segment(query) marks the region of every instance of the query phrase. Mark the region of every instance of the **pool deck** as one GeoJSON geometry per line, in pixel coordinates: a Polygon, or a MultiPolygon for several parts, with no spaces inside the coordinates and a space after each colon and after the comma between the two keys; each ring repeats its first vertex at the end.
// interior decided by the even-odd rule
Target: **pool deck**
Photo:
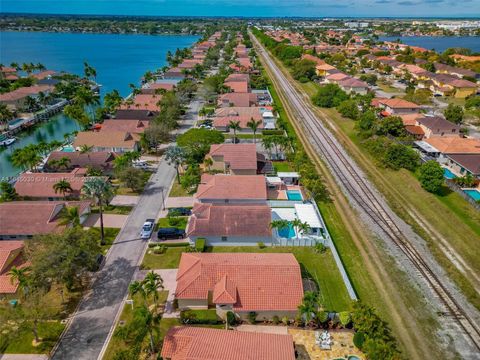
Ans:
{"type": "Polygon", "coordinates": [[[305,193],[304,192],[301,186],[297,185],[285,185],[278,189],[268,189],[267,194],[267,198],[270,200],[288,200],[287,191],[298,191],[300,192],[302,196],[302,200],[306,199],[305,193]]]}
{"type": "MultiPolygon", "coordinates": [[[[319,346],[315,344],[315,331],[299,329],[289,328],[288,332],[293,338],[295,345],[295,347],[299,355],[297,359],[302,360],[331,360],[341,358],[347,359],[348,356],[354,355],[363,360],[365,358],[362,352],[353,345],[353,338],[354,332],[351,330],[330,330],[329,332],[333,342],[331,350],[322,350],[319,346]]],[[[322,330],[317,330],[321,332],[322,330]]]]}

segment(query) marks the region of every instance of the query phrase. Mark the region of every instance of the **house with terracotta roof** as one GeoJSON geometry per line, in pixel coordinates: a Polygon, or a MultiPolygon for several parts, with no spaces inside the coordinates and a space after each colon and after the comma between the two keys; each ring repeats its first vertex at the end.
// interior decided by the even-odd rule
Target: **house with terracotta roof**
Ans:
{"type": "Polygon", "coordinates": [[[43,80],[51,77],[57,74],[57,72],[53,70],[46,70],[35,74],[31,75],[32,77],[38,80],[43,80]]]}
{"type": "Polygon", "coordinates": [[[265,157],[259,157],[256,148],[256,144],[232,144],[224,143],[222,144],[215,144],[211,145],[210,150],[206,157],[211,159],[213,163],[211,167],[212,170],[218,170],[224,172],[225,174],[240,175],[255,175],[264,167],[265,157]]]}
{"type": "Polygon", "coordinates": [[[126,132],[136,134],[142,134],[149,126],[150,122],[144,120],[122,119],[107,119],[101,124],[99,124],[102,132],[126,132]]]}
{"type": "Polygon", "coordinates": [[[86,131],[78,133],[72,145],[76,148],[80,148],[84,145],[93,147],[91,151],[103,151],[122,153],[132,151],[138,151],[140,147],[139,142],[141,137],[137,134],[123,131],[111,131],[107,132],[97,131],[86,131]]]}
{"type": "Polygon", "coordinates": [[[13,267],[20,268],[20,269],[28,265],[23,255],[24,242],[17,240],[6,240],[4,241],[0,241],[0,295],[15,294],[18,288],[18,281],[13,281],[9,273],[13,267]]]}
{"type": "Polygon", "coordinates": [[[249,107],[258,105],[258,100],[256,94],[247,92],[248,93],[231,92],[233,93],[226,93],[219,96],[217,101],[219,107],[249,107]]]}
{"type": "Polygon", "coordinates": [[[182,253],[176,279],[177,283],[175,293],[175,298],[178,302],[178,309],[200,309],[215,308],[219,317],[225,318],[226,312],[233,311],[235,315],[243,319],[247,319],[250,312],[255,312],[258,320],[271,319],[273,316],[295,318],[304,294],[300,267],[293,254],[285,253],[182,253]]]}
{"type": "Polygon", "coordinates": [[[135,120],[148,121],[152,120],[157,116],[159,112],[157,111],[153,111],[137,109],[120,109],[115,112],[115,118],[117,119],[130,120],[135,120]]]}
{"type": "Polygon", "coordinates": [[[246,133],[252,133],[252,131],[247,125],[251,120],[260,121],[259,130],[266,129],[274,129],[276,126],[276,116],[266,107],[226,107],[222,108],[216,108],[213,120],[213,126],[220,131],[229,131],[229,125],[231,121],[238,121],[240,126],[240,131],[246,133]]]}
{"type": "Polygon", "coordinates": [[[324,81],[326,83],[332,83],[336,84],[340,81],[350,78],[350,76],[344,73],[340,72],[339,72],[326,76],[326,77],[324,81]]]}
{"type": "Polygon", "coordinates": [[[196,193],[194,197],[198,202],[205,203],[215,203],[254,204],[261,204],[266,202],[267,198],[267,189],[265,177],[262,175],[229,175],[219,174],[213,175],[207,174],[203,174],[196,193]]]}
{"type": "Polygon", "coordinates": [[[184,71],[178,67],[174,67],[169,69],[163,74],[163,78],[166,79],[176,79],[180,80],[185,78],[186,77],[184,71]]]}
{"type": "Polygon", "coordinates": [[[158,82],[145,85],[141,90],[142,95],[143,94],[153,94],[160,93],[163,91],[170,91],[174,90],[175,87],[177,82],[176,81],[172,81],[170,82],[158,82]]]}
{"type": "Polygon", "coordinates": [[[446,160],[445,165],[451,169],[453,173],[457,174],[462,177],[470,174],[476,178],[480,179],[480,153],[478,154],[448,154],[445,156],[446,160]]]}
{"type": "Polygon", "coordinates": [[[244,80],[240,81],[233,81],[225,82],[224,85],[229,88],[230,88],[231,91],[235,93],[248,93],[249,91],[250,90],[248,81],[244,80]]]}
{"type": "Polygon", "coordinates": [[[25,199],[42,200],[54,201],[63,199],[63,194],[59,192],[57,194],[53,188],[56,183],[62,180],[66,180],[70,185],[73,191],[70,191],[65,194],[67,198],[73,199],[77,199],[80,197],[82,188],[87,177],[85,177],[86,172],[86,168],[77,168],[67,173],[56,172],[54,173],[22,173],[18,178],[15,184],[15,189],[18,195],[25,199]]]}
{"type": "Polygon", "coordinates": [[[11,81],[18,80],[17,69],[12,67],[2,66],[0,66],[0,79],[3,79],[11,81]]]}
{"type": "Polygon", "coordinates": [[[17,201],[0,203],[0,218],[2,222],[0,228],[0,240],[27,239],[31,238],[36,235],[60,232],[66,227],[59,225],[60,215],[61,211],[65,208],[74,206],[79,208],[80,221],[81,225],[86,219],[90,210],[90,201],[86,200],[84,201],[17,201]]]}
{"type": "Polygon", "coordinates": [[[104,174],[111,174],[113,170],[114,159],[118,156],[115,153],[106,151],[90,152],[83,153],[78,151],[72,152],[55,151],[50,154],[48,159],[44,168],[47,171],[51,172],[60,171],[56,164],[61,158],[68,158],[68,164],[64,170],[72,170],[78,168],[90,168],[101,171],[104,174]]]}
{"type": "Polygon", "coordinates": [[[458,138],[460,135],[460,126],[453,123],[447,120],[442,117],[436,116],[432,117],[426,116],[417,120],[417,124],[423,131],[425,138],[440,136],[453,136],[458,138]]]}
{"type": "Polygon", "coordinates": [[[231,331],[220,329],[182,326],[171,328],[168,332],[164,339],[161,355],[164,360],[211,360],[215,359],[228,360],[244,360],[248,359],[269,360],[295,360],[295,353],[292,335],[260,333],[237,331],[231,331]]]}
{"type": "Polygon", "coordinates": [[[161,110],[158,104],[162,98],[162,94],[146,94],[140,93],[121,104],[119,110],[128,110],[133,109],[138,110],[157,111],[161,110]]]}
{"type": "Polygon", "coordinates": [[[272,244],[272,232],[270,225],[272,220],[271,209],[266,203],[260,204],[243,204],[195,203],[185,231],[193,244],[197,238],[205,238],[208,246],[244,246],[249,245],[256,246],[260,241],[267,245],[272,244]]]}
{"type": "Polygon", "coordinates": [[[0,94],[0,102],[18,109],[20,109],[24,106],[26,97],[30,97],[37,98],[40,92],[47,94],[53,91],[54,87],[49,85],[36,85],[34,86],[26,87],[22,87],[6,93],[0,94]]]}
{"type": "Polygon", "coordinates": [[[379,108],[383,110],[382,114],[383,116],[398,115],[411,114],[420,112],[420,106],[412,102],[399,98],[374,98],[372,101],[372,106],[379,108]]]}
{"type": "Polygon", "coordinates": [[[369,85],[365,82],[358,79],[351,77],[349,77],[344,79],[337,82],[337,83],[342,90],[349,94],[354,93],[363,95],[367,94],[367,93],[369,89],[369,85]]]}
{"type": "Polygon", "coordinates": [[[324,77],[328,75],[329,75],[329,71],[333,70],[337,70],[336,69],[334,66],[324,63],[326,64],[320,64],[316,66],[316,74],[319,76],[324,77]]]}

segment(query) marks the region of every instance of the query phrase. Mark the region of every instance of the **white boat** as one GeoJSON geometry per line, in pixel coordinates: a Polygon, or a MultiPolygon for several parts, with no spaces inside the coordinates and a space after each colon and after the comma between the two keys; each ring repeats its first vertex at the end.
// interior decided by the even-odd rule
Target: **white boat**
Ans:
{"type": "Polygon", "coordinates": [[[8,146],[12,144],[16,141],[16,138],[12,137],[13,138],[8,138],[1,141],[0,142],[0,146],[8,146]]]}

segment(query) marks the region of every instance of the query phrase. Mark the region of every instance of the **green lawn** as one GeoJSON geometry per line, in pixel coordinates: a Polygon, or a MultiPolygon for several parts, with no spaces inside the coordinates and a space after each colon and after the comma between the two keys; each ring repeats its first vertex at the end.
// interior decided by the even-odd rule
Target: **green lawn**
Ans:
{"type": "Polygon", "coordinates": [[[20,327],[19,330],[12,339],[8,340],[8,334],[2,334],[8,342],[8,344],[5,349],[0,351],[9,354],[48,354],[57,341],[65,326],[58,321],[51,321],[38,323],[38,334],[42,341],[38,346],[33,346],[32,343],[34,339],[34,335],[30,328],[31,327],[20,327]]]}
{"type": "MultiPolygon", "coordinates": [[[[121,325],[117,324],[114,331],[113,335],[111,338],[106,351],[103,358],[105,360],[111,359],[115,359],[115,353],[122,350],[127,350],[135,345],[135,341],[127,341],[116,335],[116,331],[117,331],[121,325]]],[[[120,316],[119,321],[124,322],[123,326],[127,326],[133,321],[134,317],[134,313],[135,309],[143,305],[143,301],[140,295],[138,293],[133,299],[134,301],[132,310],[132,305],[128,304],[124,304],[122,312],[120,316]]],[[[168,295],[168,291],[159,291],[159,303],[165,303],[168,295]]],[[[161,338],[163,339],[161,327],[161,322],[154,332],[155,338],[157,340],[161,338]]],[[[138,339],[142,343],[142,347],[148,346],[148,341],[145,341],[145,339],[138,339]]],[[[151,306],[152,301],[148,302],[151,306]]],[[[147,334],[146,338],[149,336],[147,334]]]]}
{"type": "Polygon", "coordinates": [[[178,217],[178,225],[173,222],[176,220],[170,220],[167,218],[162,218],[157,222],[156,229],[161,228],[169,228],[173,227],[178,228],[185,230],[188,221],[188,217],[178,217]]]}
{"type": "Polygon", "coordinates": [[[379,81],[378,83],[377,81],[377,86],[382,90],[387,93],[403,93],[403,90],[398,88],[393,87],[393,86],[382,83],[379,81]]]}
{"type": "MultiPolygon", "coordinates": [[[[103,210],[104,214],[113,214],[126,215],[130,214],[130,213],[133,208],[132,206],[122,206],[106,205],[108,206],[104,206],[103,210]]],[[[93,213],[97,213],[99,212],[99,208],[100,207],[96,206],[91,208],[91,212],[93,213]]]]}
{"type": "Polygon", "coordinates": [[[288,172],[295,171],[295,170],[290,162],[286,161],[274,161],[272,162],[274,167],[277,172],[288,172]]]}
{"type": "Polygon", "coordinates": [[[180,260],[181,255],[186,249],[186,247],[167,247],[165,253],[161,254],[154,254],[152,249],[148,249],[146,254],[141,265],[141,269],[173,269],[178,268],[180,260]]]}
{"type": "Polygon", "coordinates": [[[352,303],[349,297],[342,279],[330,251],[320,254],[315,252],[313,248],[309,247],[267,247],[263,249],[256,247],[226,247],[217,247],[209,248],[208,251],[219,252],[244,252],[267,253],[293,253],[303,270],[309,273],[313,279],[318,285],[321,298],[326,309],[330,311],[343,311],[351,308],[352,303]]]}
{"type": "Polygon", "coordinates": [[[217,316],[216,309],[205,309],[203,310],[188,310],[182,311],[181,317],[186,319],[190,319],[191,323],[206,324],[215,324],[222,320],[217,316]]]}
{"type": "MultiPolygon", "coordinates": [[[[119,228],[104,228],[104,230],[105,240],[106,244],[101,246],[102,248],[102,252],[105,254],[111,246],[113,243],[120,230],[119,228]]],[[[100,243],[100,228],[95,227],[91,227],[88,231],[92,233],[96,236],[98,237],[100,243]]]]}
{"type": "Polygon", "coordinates": [[[168,196],[171,197],[189,197],[193,195],[193,193],[190,193],[186,190],[179,184],[178,183],[176,179],[175,179],[172,187],[168,196]]]}

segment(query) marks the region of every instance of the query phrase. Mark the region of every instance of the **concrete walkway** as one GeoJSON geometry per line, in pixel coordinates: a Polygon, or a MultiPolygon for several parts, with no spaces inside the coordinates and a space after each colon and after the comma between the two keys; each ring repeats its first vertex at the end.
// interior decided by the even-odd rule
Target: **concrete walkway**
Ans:
{"type": "Polygon", "coordinates": [[[44,354],[0,354],[0,360],[48,360],[48,356],[44,354]]]}
{"type": "Polygon", "coordinates": [[[163,316],[165,318],[180,318],[180,311],[174,311],[173,306],[175,292],[177,283],[176,278],[178,269],[161,269],[159,270],[154,270],[154,272],[158,274],[162,277],[163,281],[164,290],[169,291],[167,299],[163,316]]]}
{"type": "MultiPolygon", "coordinates": [[[[122,228],[125,224],[129,216],[130,215],[108,214],[103,214],[104,227],[117,228],[122,228]]],[[[90,214],[82,226],[86,227],[100,227],[100,216],[97,212],[93,214],[90,214]]],[[[140,231],[140,227],[139,229],[138,231],[140,231]]]]}
{"type": "Polygon", "coordinates": [[[111,200],[110,205],[119,206],[134,206],[138,203],[139,197],[140,196],[132,195],[117,195],[111,200]]]}
{"type": "Polygon", "coordinates": [[[193,207],[194,199],[193,197],[168,197],[166,203],[166,208],[185,207],[193,207]]]}

